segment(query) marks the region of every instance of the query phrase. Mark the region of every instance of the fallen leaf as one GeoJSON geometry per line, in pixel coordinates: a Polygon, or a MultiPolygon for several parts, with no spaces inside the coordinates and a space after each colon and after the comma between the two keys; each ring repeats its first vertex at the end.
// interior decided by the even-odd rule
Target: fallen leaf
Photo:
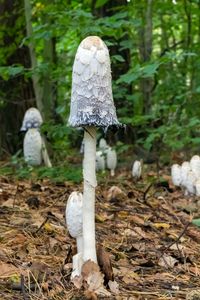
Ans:
{"type": "Polygon", "coordinates": [[[20,270],[21,269],[16,268],[14,265],[2,262],[0,262],[0,278],[7,278],[11,277],[15,275],[19,275],[21,273],[20,270]]]}
{"type": "Polygon", "coordinates": [[[108,285],[112,293],[117,294],[115,295],[119,294],[119,284],[115,281],[113,281],[109,280],[108,285]]]}
{"type": "Polygon", "coordinates": [[[172,268],[174,267],[177,262],[178,264],[178,260],[171,256],[166,254],[164,254],[159,260],[158,264],[163,267],[172,268]]]}
{"type": "Polygon", "coordinates": [[[152,226],[158,229],[162,228],[163,229],[169,229],[170,228],[170,224],[166,223],[155,223],[151,224],[154,225],[152,226]]]}
{"type": "Polygon", "coordinates": [[[97,248],[97,257],[99,266],[105,277],[105,284],[106,284],[111,280],[113,280],[113,272],[110,257],[109,253],[106,252],[103,247],[99,245],[97,248]]]}

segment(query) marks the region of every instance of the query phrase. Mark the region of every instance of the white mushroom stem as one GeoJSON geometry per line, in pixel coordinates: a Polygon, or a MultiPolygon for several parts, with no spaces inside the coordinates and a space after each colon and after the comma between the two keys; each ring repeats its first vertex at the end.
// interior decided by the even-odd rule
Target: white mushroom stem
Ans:
{"type": "Polygon", "coordinates": [[[96,251],[95,232],[95,188],[97,184],[96,179],[95,165],[96,163],[96,127],[86,127],[84,133],[84,150],[83,173],[84,180],[83,203],[83,260],[86,261],[90,259],[96,263],[97,261],[96,251]]]}
{"type": "Polygon", "coordinates": [[[71,280],[72,279],[77,276],[80,276],[81,274],[82,265],[83,265],[82,253],[77,253],[77,254],[73,256],[72,260],[73,268],[71,276],[71,280]]]}
{"type": "Polygon", "coordinates": [[[83,251],[83,236],[78,236],[76,239],[77,249],[77,253],[82,253],[83,251]]]}

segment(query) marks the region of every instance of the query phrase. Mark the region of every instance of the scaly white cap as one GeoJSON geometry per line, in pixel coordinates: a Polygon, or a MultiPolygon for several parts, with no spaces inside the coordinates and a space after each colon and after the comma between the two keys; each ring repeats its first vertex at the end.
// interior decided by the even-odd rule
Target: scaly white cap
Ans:
{"type": "Polygon", "coordinates": [[[43,122],[43,120],[39,110],[36,108],[32,107],[27,110],[24,116],[23,123],[21,128],[20,131],[26,131],[31,128],[39,128],[43,122]]]}
{"type": "Polygon", "coordinates": [[[82,41],[78,48],[75,58],[73,67],[72,82],[71,105],[69,123],[72,127],[76,127],[93,126],[106,128],[115,125],[119,126],[120,124],[117,119],[115,106],[113,101],[111,77],[111,71],[109,54],[108,49],[104,42],[98,36],[89,36],[82,41]]]}

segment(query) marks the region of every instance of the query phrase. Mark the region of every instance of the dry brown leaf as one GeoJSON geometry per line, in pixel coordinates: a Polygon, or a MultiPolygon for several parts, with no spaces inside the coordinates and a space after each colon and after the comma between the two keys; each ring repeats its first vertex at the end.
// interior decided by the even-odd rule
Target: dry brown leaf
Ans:
{"type": "Polygon", "coordinates": [[[15,275],[19,275],[21,273],[20,269],[16,268],[14,265],[2,262],[0,262],[0,278],[8,278],[15,275]]]}
{"type": "Polygon", "coordinates": [[[109,280],[113,280],[113,272],[110,257],[109,253],[107,253],[101,245],[98,245],[97,250],[97,255],[98,263],[105,277],[105,283],[108,283],[109,280]]]}
{"type": "Polygon", "coordinates": [[[158,264],[163,267],[170,268],[168,267],[173,268],[178,262],[178,260],[171,256],[166,254],[164,254],[159,260],[158,264]]]}
{"type": "Polygon", "coordinates": [[[87,279],[90,274],[90,273],[95,272],[99,272],[99,266],[94,262],[90,260],[89,260],[85,262],[82,267],[81,274],[83,278],[83,280],[86,280],[87,282],[87,279]]]}
{"type": "Polygon", "coordinates": [[[97,291],[102,285],[103,287],[103,275],[99,272],[94,271],[92,272],[91,272],[87,278],[88,290],[91,291],[97,291]]]}
{"type": "Polygon", "coordinates": [[[83,279],[82,276],[76,276],[70,280],[72,281],[72,282],[77,289],[80,289],[81,288],[83,283],[83,279]]]}
{"type": "Polygon", "coordinates": [[[169,229],[170,228],[170,224],[166,223],[154,223],[152,224],[155,228],[159,229],[161,228],[164,229],[169,229]]]}
{"type": "Polygon", "coordinates": [[[119,199],[119,200],[127,196],[125,194],[118,186],[113,186],[108,190],[107,195],[107,200],[110,201],[112,199],[119,199]]]}
{"type": "Polygon", "coordinates": [[[118,293],[119,295],[119,284],[115,281],[113,281],[109,280],[108,285],[110,289],[111,292],[117,295],[118,293]]]}

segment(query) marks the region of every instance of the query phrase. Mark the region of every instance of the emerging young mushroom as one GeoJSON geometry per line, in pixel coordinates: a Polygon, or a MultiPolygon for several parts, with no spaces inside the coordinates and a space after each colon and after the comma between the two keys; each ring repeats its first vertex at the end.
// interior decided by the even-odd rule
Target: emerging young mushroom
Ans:
{"type": "Polygon", "coordinates": [[[132,176],[137,179],[139,179],[141,177],[142,169],[142,165],[140,161],[136,160],[137,161],[134,161],[132,169],[132,176]]]}
{"type": "Polygon", "coordinates": [[[180,186],[182,180],[181,173],[181,166],[177,164],[173,164],[171,168],[171,173],[172,183],[176,186],[180,186]]]}
{"type": "Polygon", "coordinates": [[[83,171],[84,181],[83,204],[83,261],[91,260],[97,263],[95,236],[95,213],[95,188],[97,184],[95,171],[96,149],[96,128],[101,127],[106,129],[110,126],[116,125],[120,125],[117,119],[112,93],[111,78],[111,74],[109,54],[108,50],[104,42],[98,36],[89,36],[82,41],[77,50],[73,67],[72,82],[71,105],[69,120],[69,124],[73,127],[84,127],[84,150],[83,171]]]}
{"type": "Polygon", "coordinates": [[[36,108],[32,107],[27,110],[24,116],[23,122],[20,131],[26,131],[31,128],[38,128],[42,125],[43,121],[42,117],[39,110],[36,108]]]}
{"type": "Polygon", "coordinates": [[[66,222],[68,230],[70,234],[73,238],[76,238],[77,246],[77,253],[73,258],[73,267],[72,278],[81,274],[81,269],[83,261],[82,257],[83,251],[83,218],[82,213],[83,197],[82,193],[76,192],[72,192],[69,197],[67,203],[65,217],[66,215],[66,222]]]}
{"type": "Polygon", "coordinates": [[[38,129],[32,128],[26,132],[24,139],[23,148],[25,161],[30,165],[35,166],[40,165],[42,162],[42,139],[38,129]]]}

